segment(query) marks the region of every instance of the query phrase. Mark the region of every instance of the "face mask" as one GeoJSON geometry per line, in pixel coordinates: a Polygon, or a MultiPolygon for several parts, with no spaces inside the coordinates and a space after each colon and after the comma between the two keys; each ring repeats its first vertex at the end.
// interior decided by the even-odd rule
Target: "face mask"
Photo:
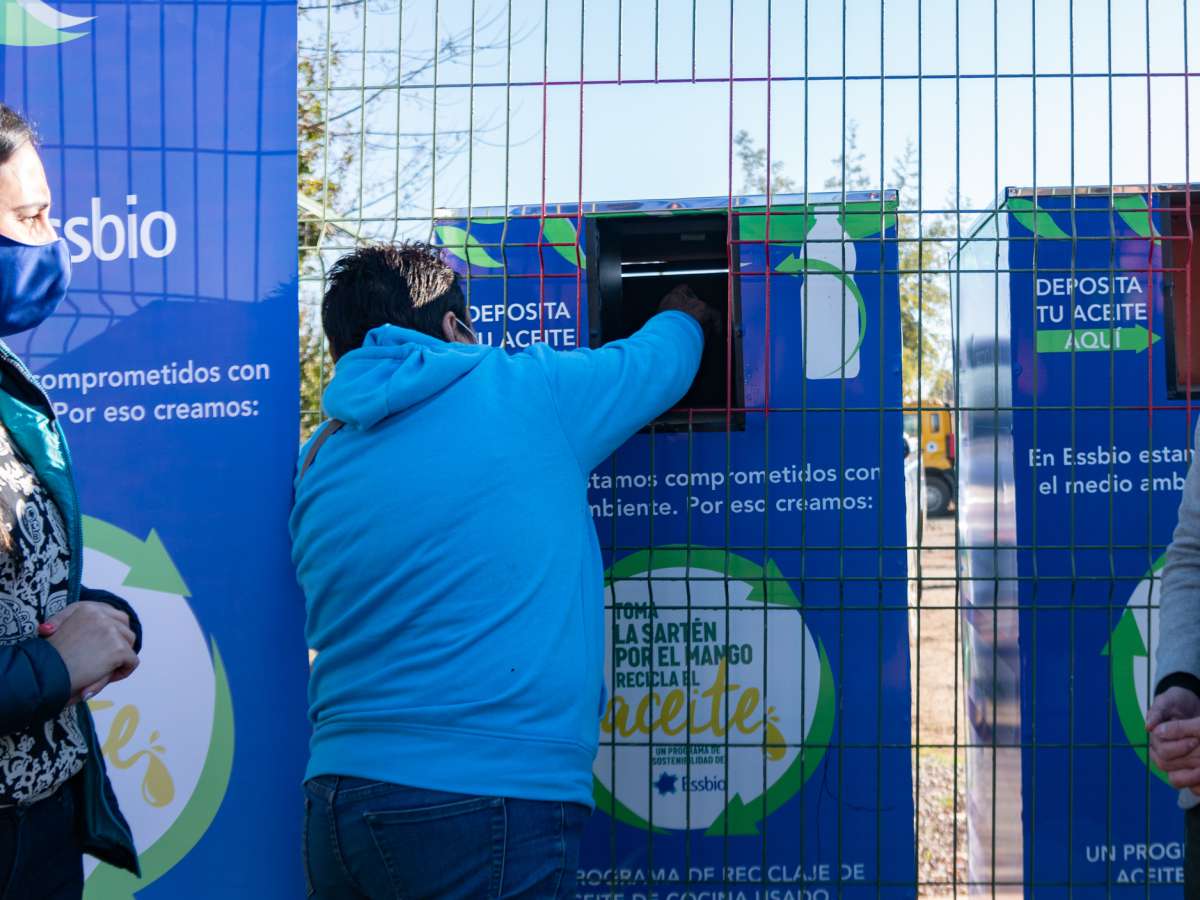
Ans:
{"type": "Polygon", "coordinates": [[[48,318],[66,295],[71,276],[69,252],[65,240],[59,239],[46,245],[27,245],[0,235],[0,337],[6,337],[36,327],[48,318]]]}
{"type": "Polygon", "coordinates": [[[479,343],[478,337],[472,328],[464,323],[456,316],[455,319],[456,327],[468,337],[468,343],[475,345],[479,343]]]}

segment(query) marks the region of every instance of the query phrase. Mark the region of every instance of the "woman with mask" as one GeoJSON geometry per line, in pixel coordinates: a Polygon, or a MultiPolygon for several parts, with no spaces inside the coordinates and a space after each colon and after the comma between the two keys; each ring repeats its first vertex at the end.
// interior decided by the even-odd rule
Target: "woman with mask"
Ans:
{"type": "MultiPolygon", "coordinates": [[[[20,361],[0,342],[0,898],[80,898],[83,885],[82,856],[84,852],[136,873],[138,862],[131,835],[108,781],[87,701],[107,685],[130,675],[139,662],[140,626],[132,608],[114,595],[81,587],[82,546],[81,519],[64,435],[49,401],[20,361]]],[[[49,222],[51,196],[32,127],[20,115],[0,102],[0,338],[33,328],[49,317],[65,295],[70,278],[69,252],[49,222]]]]}

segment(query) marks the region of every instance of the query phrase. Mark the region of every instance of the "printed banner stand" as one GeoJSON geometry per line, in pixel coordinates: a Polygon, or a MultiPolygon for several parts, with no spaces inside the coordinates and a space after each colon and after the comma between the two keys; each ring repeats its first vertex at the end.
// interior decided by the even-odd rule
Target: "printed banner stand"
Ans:
{"type": "Polygon", "coordinates": [[[35,121],[54,198],[55,223],[70,247],[75,275],[68,301],[47,324],[10,342],[46,386],[71,443],[85,517],[84,583],[115,591],[136,606],[146,631],[141,669],[130,679],[106,689],[91,705],[108,767],[140,852],[142,879],[87,860],[87,900],[304,896],[299,841],[304,807],[300,790],[307,749],[302,603],[291,571],[286,522],[298,438],[295,210],[295,5],[284,2],[47,4],[41,0],[4,0],[0,28],[0,98],[35,121]]]}

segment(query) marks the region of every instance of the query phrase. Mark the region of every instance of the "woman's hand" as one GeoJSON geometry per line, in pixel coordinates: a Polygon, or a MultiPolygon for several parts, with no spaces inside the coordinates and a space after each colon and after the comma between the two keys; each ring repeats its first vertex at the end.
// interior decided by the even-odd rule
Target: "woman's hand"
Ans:
{"type": "Polygon", "coordinates": [[[88,701],[110,683],[126,678],[137,668],[139,661],[133,650],[135,637],[126,614],[106,604],[82,601],[69,606],[41,626],[38,630],[60,654],[71,678],[72,703],[88,701]]]}

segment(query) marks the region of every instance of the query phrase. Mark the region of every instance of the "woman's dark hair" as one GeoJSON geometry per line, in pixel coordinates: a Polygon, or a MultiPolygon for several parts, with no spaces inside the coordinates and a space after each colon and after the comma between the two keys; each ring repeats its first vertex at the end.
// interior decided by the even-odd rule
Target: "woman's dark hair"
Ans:
{"type": "Polygon", "coordinates": [[[0,101],[0,165],[7,163],[18,149],[26,143],[37,144],[37,134],[31,123],[23,116],[11,107],[0,101]]]}
{"type": "Polygon", "coordinates": [[[467,304],[456,274],[444,260],[437,248],[423,242],[365,245],[340,259],[331,268],[322,307],[323,326],[335,360],[361,346],[369,330],[391,323],[442,339],[442,322],[447,312],[452,312],[464,323],[468,322],[467,304]]]}
{"type": "MultiPolygon", "coordinates": [[[[37,144],[36,131],[28,120],[10,106],[0,102],[0,165],[6,164],[21,146],[27,143],[37,144]]],[[[0,526],[0,553],[5,554],[13,553],[16,547],[11,532],[0,526]]],[[[15,511],[0,506],[0,518],[9,518],[15,511]]]]}

